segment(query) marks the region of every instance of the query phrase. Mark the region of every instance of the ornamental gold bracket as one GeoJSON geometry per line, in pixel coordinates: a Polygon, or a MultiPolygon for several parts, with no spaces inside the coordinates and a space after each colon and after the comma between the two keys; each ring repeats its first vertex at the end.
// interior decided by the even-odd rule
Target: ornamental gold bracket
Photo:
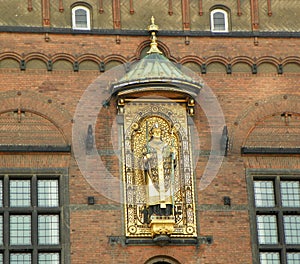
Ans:
{"type": "Polygon", "coordinates": [[[195,110],[194,111],[195,105],[195,100],[193,98],[189,98],[187,101],[187,111],[190,116],[194,116],[195,110]]]}
{"type": "Polygon", "coordinates": [[[117,110],[119,115],[123,115],[125,111],[124,106],[125,108],[125,99],[121,98],[119,98],[117,104],[117,110]]]}
{"type": "Polygon", "coordinates": [[[117,102],[117,110],[119,115],[123,115],[125,112],[125,104],[128,103],[132,102],[141,103],[145,102],[160,103],[167,103],[165,102],[174,103],[186,103],[186,109],[189,116],[194,116],[195,112],[195,99],[191,97],[175,99],[161,98],[162,97],[153,98],[155,97],[151,98],[119,98],[117,102]]]}
{"type": "Polygon", "coordinates": [[[170,235],[174,232],[175,218],[174,216],[156,216],[152,215],[150,221],[150,225],[152,236],[153,237],[157,236],[158,235],[170,235]]]}

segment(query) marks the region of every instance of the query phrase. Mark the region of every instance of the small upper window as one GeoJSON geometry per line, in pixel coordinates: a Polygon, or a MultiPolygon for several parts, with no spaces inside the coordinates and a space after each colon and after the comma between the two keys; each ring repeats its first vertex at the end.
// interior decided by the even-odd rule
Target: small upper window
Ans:
{"type": "Polygon", "coordinates": [[[81,6],[75,6],[72,10],[72,27],[73,29],[84,30],[90,30],[90,11],[87,7],[81,6]]]}
{"type": "Polygon", "coordinates": [[[211,11],[211,31],[214,32],[228,32],[228,15],[226,11],[222,9],[213,9],[215,10],[211,11]]]}

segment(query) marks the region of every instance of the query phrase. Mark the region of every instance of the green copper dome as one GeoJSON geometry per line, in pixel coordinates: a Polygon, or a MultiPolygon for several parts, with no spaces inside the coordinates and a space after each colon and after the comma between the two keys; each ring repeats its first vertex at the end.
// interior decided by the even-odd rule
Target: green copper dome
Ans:
{"type": "Polygon", "coordinates": [[[151,40],[150,49],[147,53],[149,54],[136,63],[132,64],[129,71],[116,83],[111,86],[111,94],[126,94],[143,91],[155,91],[159,90],[168,91],[175,91],[189,94],[193,97],[197,95],[202,87],[198,76],[194,73],[190,71],[188,76],[179,67],[167,59],[158,48],[156,33],[158,31],[158,27],[154,22],[154,16],[151,19],[152,24],[148,28],[151,33],[151,40]],[[193,74],[196,78],[189,77],[193,74]]]}
{"type": "MultiPolygon", "coordinates": [[[[165,90],[163,91],[171,90],[186,93],[192,96],[196,96],[199,93],[202,86],[201,83],[183,72],[178,65],[175,64],[159,53],[155,52],[149,54],[139,61],[131,65],[131,69],[116,83],[112,84],[111,90],[112,94],[126,94],[139,91],[156,90],[165,90]]],[[[199,77],[195,78],[199,80],[199,77]]]]}

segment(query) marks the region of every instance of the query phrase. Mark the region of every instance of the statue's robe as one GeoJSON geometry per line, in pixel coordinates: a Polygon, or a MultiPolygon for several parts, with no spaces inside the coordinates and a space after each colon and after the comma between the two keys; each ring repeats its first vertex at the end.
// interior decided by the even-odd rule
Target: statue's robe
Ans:
{"type": "Polygon", "coordinates": [[[169,145],[164,142],[160,140],[150,140],[146,148],[146,153],[144,161],[145,163],[145,174],[147,187],[147,195],[148,199],[147,201],[149,208],[154,207],[150,213],[160,214],[166,215],[171,214],[172,202],[172,186],[171,182],[174,175],[172,177],[172,165],[174,169],[174,162],[171,150],[169,145]]]}

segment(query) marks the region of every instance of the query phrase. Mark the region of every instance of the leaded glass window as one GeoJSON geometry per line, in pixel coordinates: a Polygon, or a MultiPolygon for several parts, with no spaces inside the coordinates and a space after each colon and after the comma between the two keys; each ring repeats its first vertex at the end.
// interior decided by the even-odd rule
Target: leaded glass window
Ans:
{"type": "Polygon", "coordinates": [[[277,252],[261,252],[260,255],[260,263],[263,264],[281,264],[280,261],[280,254],[277,252]]]}
{"type": "Polygon", "coordinates": [[[29,215],[11,215],[10,218],[10,244],[13,245],[31,245],[31,216],[29,215]]]}
{"type": "Polygon", "coordinates": [[[254,183],[255,203],[256,207],[271,207],[275,206],[274,186],[272,181],[255,181],[254,183]]]}
{"type": "Polygon", "coordinates": [[[285,243],[288,244],[299,244],[300,246],[300,216],[296,215],[284,215],[283,218],[284,222],[283,220],[285,239],[285,243]]]}
{"type": "Polygon", "coordinates": [[[299,181],[281,181],[280,184],[281,198],[282,202],[282,206],[287,207],[300,207],[300,190],[299,181]]]}
{"type": "Polygon", "coordinates": [[[10,180],[10,206],[13,207],[27,207],[31,206],[31,191],[30,180],[10,180]]]}
{"type": "Polygon", "coordinates": [[[21,264],[19,263],[26,264],[31,264],[31,254],[27,253],[13,253],[11,254],[10,255],[10,264],[21,264]]]}
{"type": "Polygon", "coordinates": [[[300,262],[300,253],[294,252],[288,252],[287,255],[287,263],[290,264],[299,264],[300,262]]]}
{"type": "Polygon", "coordinates": [[[59,264],[60,262],[60,257],[59,253],[39,253],[38,258],[38,263],[41,264],[59,264]]]}
{"type": "Polygon", "coordinates": [[[38,243],[41,245],[55,245],[59,244],[59,216],[57,215],[39,215],[38,218],[38,243]]]}
{"type": "Polygon", "coordinates": [[[35,263],[48,264],[59,264],[69,260],[63,253],[65,237],[62,231],[66,232],[66,227],[61,222],[62,218],[67,221],[63,208],[63,198],[67,189],[63,183],[63,176],[55,174],[54,175],[24,174],[0,174],[0,244],[1,248],[0,253],[0,263],[19,264],[35,263]]]}
{"type": "Polygon", "coordinates": [[[260,244],[276,244],[278,243],[277,230],[277,221],[276,216],[270,215],[260,215],[258,216],[257,217],[257,221],[258,239],[260,244]]]}
{"type": "Polygon", "coordinates": [[[58,180],[38,180],[38,206],[41,207],[56,207],[59,205],[59,201],[58,196],[59,198],[58,180]]]}
{"type": "Polygon", "coordinates": [[[253,207],[254,217],[252,218],[256,227],[255,239],[259,254],[258,259],[261,264],[289,264],[300,263],[300,189],[299,178],[286,177],[279,175],[261,177],[255,176],[250,183],[253,194],[253,207]]]}

